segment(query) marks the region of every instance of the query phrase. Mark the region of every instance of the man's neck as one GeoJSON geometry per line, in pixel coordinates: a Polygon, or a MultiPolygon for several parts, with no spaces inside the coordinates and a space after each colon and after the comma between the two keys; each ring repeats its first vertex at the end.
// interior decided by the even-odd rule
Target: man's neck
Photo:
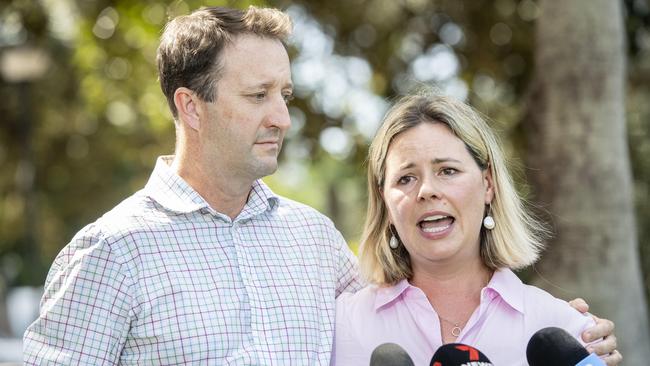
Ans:
{"type": "Polygon", "coordinates": [[[220,170],[219,168],[213,166],[210,170],[204,168],[205,164],[188,159],[182,154],[178,154],[174,159],[172,163],[171,168],[193,188],[198,193],[202,196],[215,211],[222,213],[228,216],[232,219],[236,218],[243,209],[248,199],[254,180],[239,178],[228,173],[227,169],[220,170]]]}

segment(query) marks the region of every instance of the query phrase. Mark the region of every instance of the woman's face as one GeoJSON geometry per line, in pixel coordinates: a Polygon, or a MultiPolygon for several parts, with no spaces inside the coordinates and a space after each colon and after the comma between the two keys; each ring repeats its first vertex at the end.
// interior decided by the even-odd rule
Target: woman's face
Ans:
{"type": "Polygon", "coordinates": [[[386,175],[382,193],[386,204],[391,222],[395,227],[400,238],[410,255],[414,273],[420,268],[446,262],[468,263],[480,258],[479,249],[479,239],[485,205],[491,201],[493,196],[492,181],[489,169],[482,171],[473,159],[462,141],[444,124],[424,122],[398,135],[389,146],[386,159],[386,175]]]}

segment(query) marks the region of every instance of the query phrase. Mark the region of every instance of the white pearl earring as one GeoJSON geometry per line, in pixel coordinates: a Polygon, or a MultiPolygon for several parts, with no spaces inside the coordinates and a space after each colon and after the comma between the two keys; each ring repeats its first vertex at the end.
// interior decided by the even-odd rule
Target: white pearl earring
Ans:
{"type": "Polygon", "coordinates": [[[391,249],[397,249],[399,247],[399,243],[397,239],[394,235],[391,235],[390,242],[389,240],[389,245],[391,249]]]}
{"type": "Polygon", "coordinates": [[[488,216],[485,217],[483,221],[483,225],[486,229],[490,230],[494,229],[495,225],[495,221],[494,221],[493,217],[488,215],[488,216]]]}
{"type": "Polygon", "coordinates": [[[495,222],[494,218],[491,215],[491,205],[488,205],[488,208],[487,213],[483,220],[483,225],[486,229],[490,230],[494,229],[495,225],[496,225],[495,222]]]}
{"type": "Polygon", "coordinates": [[[389,229],[391,236],[389,242],[389,247],[394,250],[398,248],[400,243],[395,234],[393,228],[392,224],[389,224],[389,229]]]}

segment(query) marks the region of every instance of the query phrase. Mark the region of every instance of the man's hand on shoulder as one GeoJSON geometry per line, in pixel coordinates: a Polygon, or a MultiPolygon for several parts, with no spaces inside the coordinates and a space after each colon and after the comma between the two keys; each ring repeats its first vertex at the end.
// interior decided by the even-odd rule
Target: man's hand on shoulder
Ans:
{"type": "MultiPolygon", "coordinates": [[[[589,343],[602,338],[602,341],[588,346],[587,349],[590,353],[595,353],[601,357],[608,366],[614,366],[619,365],[622,361],[622,355],[617,349],[617,340],[614,334],[615,324],[611,320],[602,319],[592,314],[591,315],[596,323],[596,325],[586,330],[582,333],[582,338],[585,343],[589,343]]],[[[589,309],[589,305],[580,297],[569,302],[571,306],[582,313],[587,313],[589,309]]]]}

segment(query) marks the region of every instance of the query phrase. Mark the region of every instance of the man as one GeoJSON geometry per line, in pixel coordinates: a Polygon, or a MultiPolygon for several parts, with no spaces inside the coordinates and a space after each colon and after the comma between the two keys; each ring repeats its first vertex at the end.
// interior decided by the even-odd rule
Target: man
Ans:
{"type": "MultiPolygon", "coordinates": [[[[290,19],[278,10],[251,8],[245,11],[210,7],[173,20],[165,27],[158,53],[159,80],[175,120],[177,141],[174,157],[160,157],[147,185],[75,236],[56,258],[47,278],[40,316],[25,332],[25,364],[139,364],[328,365],[332,345],[335,297],[344,291],[357,291],[362,285],[357,273],[356,260],[332,222],[311,208],[274,194],[259,179],[276,171],[278,153],[290,122],[286,102],[293,96],[289,60],[283,44],[292,29],[290,19]]],[[[597,337],[612,332],[607,321],[595,329],[597,337]]],[[[613,350],[612,341],[604,351],[613,350]]]]}

